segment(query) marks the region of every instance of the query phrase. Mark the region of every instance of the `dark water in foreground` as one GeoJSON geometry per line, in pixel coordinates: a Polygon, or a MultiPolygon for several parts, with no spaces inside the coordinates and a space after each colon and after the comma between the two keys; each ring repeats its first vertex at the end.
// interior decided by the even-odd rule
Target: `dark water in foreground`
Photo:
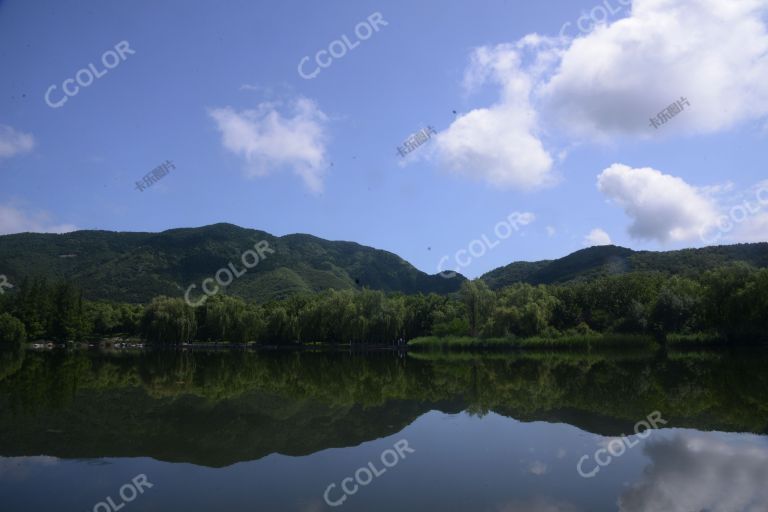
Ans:
{"type": "Polygon", "coordinates": [[[572,512],[576,511],[765,512],[768,508],[768,353],[753,352],[732,354],[714,353],[610,355],[422,356],[389,354],[150,352],[137,354],[57,353],[0,354],[0,511],[304,511],[413,511],[572,512]],[[642,422],[650,417],[660,428],[646,432],[642,422]]]}

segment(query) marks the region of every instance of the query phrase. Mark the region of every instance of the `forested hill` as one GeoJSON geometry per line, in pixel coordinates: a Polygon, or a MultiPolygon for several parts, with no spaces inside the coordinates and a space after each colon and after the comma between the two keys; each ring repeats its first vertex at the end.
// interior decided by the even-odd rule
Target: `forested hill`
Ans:
{"type": "Polygon", "coordinates": [[[493,289],[498,289],[516,282],[523,282],[531,284],[554,284],[577,280],[587,280],[598,277],[635,271],[657,271],[674,274],[695,276],[705,271],[735,262],[743,262],[759,268],[768,267],[768,243],[756,243],[662,252],[638,251],[615,246],[603,246],[584,249],[557,260],[533,262],[517,262],[494,270],[483,275],[482,279],[493,289]]]}
{"type": "MultiPolygon", "coordinates": [[[[204,227],[177,229],[156,233],[81,231],[65,234],[19,234],[0,236],[0,274],[6,275],[10,283],[21,284],[25,278],[45,277],[50,281],[70,280],[84,291],[86,298],[138,303],[144,303],[159,295],[181,296],[192,283],[197,286],[194,296],[199,295],[202,281],[232,263],[237,270],[243,270],[242,253],[263,240],[275,251],[231,284],[227,293],[259,301],[283,298],[299,293],[333,289],[369,289],[405,293],[450,293],[458,290],[465,277],[446,278],[422,272],[395,254],[349,242],[329,241],[309,235],[299,234],[277,237],[265,232],[224,223],[204,227]]],[[[519,282],[534,284],[553,284],[633,271],[658,271],[686,275],[694,275],[733,262],[742,261],[757,267],[768,267],[768,242],[666,252],[635,251],[614,246],[588,248],[556,260],[533,262],[516,262],[485,274],[482,278],[493,289],[519,282]]]]}
{"type": "Polygon", "coordinates": [[[460,275],[451,279],[423,273],[395,254],[349,242],[328,241],[309,235],[298,234],[276,237],[265,232],[224,223],[196,228],[175,229],[157,233],[82,231],[65,234],[19,234],[0,236],[0,274],[6,275],[10,283],[22,283],[25,277],[44,277],[52,281],[70,280],[84,291],[86,298],[138,303],[147,302],[157,295],[181,296],[190,285],[197,284],[196,297],[200,292],[201,282],[232,263],[239,272],[244,269],[240,256],[262,239],[275,251],[231,284],[227,293],[261,301],[286,297],[297,293],[333,289],[360,289],[364,287],[376,290],[410,293],[447,293],[457,291],[464,278],[460,275]]]}

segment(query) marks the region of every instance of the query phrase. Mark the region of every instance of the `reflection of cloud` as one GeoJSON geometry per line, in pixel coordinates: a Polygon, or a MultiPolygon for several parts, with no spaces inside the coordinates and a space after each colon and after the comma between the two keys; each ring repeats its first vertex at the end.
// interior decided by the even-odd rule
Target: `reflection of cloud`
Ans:
{"type": "Polygon", "coordinates": [[[530,473],[535,475],[540,476],[546,473],[548,468],[546,464],[540,461],[535,461],[529,466],[528,470],[530,473]]]}
{"type": "Polygon", "coordinates": [[[644,450],[653,462],[645,471],[643,479],[621,495],[619,505],[621,512],[686,512],[706,510],[710,512],[765,512],[768,508],[768,447],[749,443],[729,443],[711,435],[680,435],[675,438],[648,443],[644,450]]]}
{"type": "Polygon", "coordinates": [[[524,501],[512,501],[505,504],[498,509],[499,512],[578,512],[578,509],[573,505],[568,503],[557,501],[551,498],[546,498],[539,497],[524,501]]]}
{"type": "Polygon", "coordinates": [[[22,480],[28,477],[30,472],[34,466],[53,466],[59,464],[59,459],[55,457],[45,456],[30,456],[26,457],[0,457],[0,480],[4,479],[9,480],[22,480]]]}

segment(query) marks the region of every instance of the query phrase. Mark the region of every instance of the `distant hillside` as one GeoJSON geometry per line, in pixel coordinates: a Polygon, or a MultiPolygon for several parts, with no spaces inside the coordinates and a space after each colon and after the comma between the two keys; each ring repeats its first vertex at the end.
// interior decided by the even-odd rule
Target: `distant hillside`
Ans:
{"type": "MultiPolygon", "coordinates": [[[[265,232],[223,223],[196,228],[175,229],[157,233],[82,231],[65,234],[20,234],[0,236],[0,274],[7,275],[10,283],[19,284],[27,277],[45,277],[51,280],[70,279],[85,291],[86,298],[141,303],[159,295],[182,296],[191,283],[198,286],[192,296],[199,297],[202,281],[231,263],[238,269],[244,269],[240,259],[243,252],[264,239],[276,252],[234,281],[227,293],[259,301],[283,298],[298,293],[334,289],[369,289],[407,293],[455,293],[465,279],[461,274],[451,279],[422,272],[395,254],[349,242],[329,241],[309,235],[297,234],[277,237],[265,232]]],[[[743,261],[758,267],[768,267],[768,242],[666,252],[635,251],[614,246],[588,248],[556,260],[533,262],[515,262],[481,276],[494,290],[514,283],[552,284],[632,271],[654,270],[677,274],[694,274],[732,262],[743,261]]]]}
{"type": "Polygon", "coordinates": [[[233,283],[227,293],[261,301],[285,297],[297,293],[332,289],[350,289],[366,287],[378,290],[408,293],[425,292],[448,293],[457,291],[464,277],[460,276],[450,279],[425,274],[394,254],[349,242],[336,242],[300,234],[276,237],[265,232],[226,224],[216,224],[199,228],[175,229],[159,233],[81,231],[65,234],[20,234],[0,236],[0,274],[6,274],[11,283],[21,283],[25,277],[46,277],[52,280],[70,279],[83,289],[87,298],[132,302],[145,302],[158,295],[181,296],[190,284],[198,284],[194,296],[199,296],[201,282],[232,262],[236,269],[242,269],[241,254],[259,241],[264,240],[276,251],[233,283]]]}
{"type": "Polygon", "coordinates": [[[602,276],[637,271],[658,271],[674,274],[697,274],[733,262],[742,261],[757,267],[768,267],[768,243],[757,243],[663,252],[640,251],[614,246],[603,246],[584,249],[557,260],[533,262],[517,262],[491,271],[481,277],[491,288],[498,289],[516,282],[524,282],[532,284],[547,284],[562,283],[575,280],[586,280],[602,276]]]}

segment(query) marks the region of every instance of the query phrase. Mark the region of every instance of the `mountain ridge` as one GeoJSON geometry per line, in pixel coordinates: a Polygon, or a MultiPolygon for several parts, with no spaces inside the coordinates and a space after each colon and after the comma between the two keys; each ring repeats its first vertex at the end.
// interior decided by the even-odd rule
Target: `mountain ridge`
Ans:
{"type": "MultiPolygon", "coordinates": [[[[466,278],[459,274],[452,278],[426,274],[396,254],[350,241],[330,241],[304,232],[277,236],[264,231],[225,223],[218,223],[199,227],[175,228],[156,233],[85,230],[62,234],[23,233],[0,236],[0,273],[7,275],[11,283],[22,283],[25,278],[45,277],[50,280],[70,280],[83,289],[86,298],[141,303],[158,295],[181,296],[190,285],[197,285],[231,263],[242,270],[241,255],[262,239],[275,251],[231,283],[227,293],[262,302],[329,289],[373,289],[387,292],[444,294],[457,292],[466,278]]],[[[490,271],[479,277],[495,290],[518,282],[533,284],[556,284],[636,271],[655,271],[677,274],[697,273],[738,261],[758,267],[768,267],[768,242],[670,251],[638,251],[613,245],[585,248],[555,260],[517,261],[490,271]]]]}
{"type": "Polygon", "coordinates": [[[514,262],[483,274],[480,278],[493,289],[498,289],[516,282],[523,282],[534,285],[543,284],[559,284],[575,280],[587,280],[592,278],[635,271],[653,271],[684,275],[702,272],[735,262],[743,262],[759,268],[768,267],[768,242],[684,249],[669,251],[638,251],[613,245],[585,248],[558,259],[533,262],[514,262]]]}
{"type": "Polygon", "coordinates": [[[450,279],[424,273],[393,253],[348,241],[330,241],[307,234],[291,234],[278,237],[263,231],[222,223],[193,228],[176,228],[158,232],[122,232],[87,230],[61,234],[24,233],[0,236],[0,268],[12,283],[20,283],[26,278],[43,277],[53,280],[70,280],[83,289],[86,298],[140,303],[158,295],[181,296],[191,284],[197,285],[231,263],[242,270],[241,255],[256,243],[265,240],[274,251],[229,286],[228,293],[259,301],[278,299],[298,293],[308,293],[331,288],[340,289],[370,288],[390,292],[417,293],[449,293],[457,291],[464,277],[460,275],[450,279]]]}

